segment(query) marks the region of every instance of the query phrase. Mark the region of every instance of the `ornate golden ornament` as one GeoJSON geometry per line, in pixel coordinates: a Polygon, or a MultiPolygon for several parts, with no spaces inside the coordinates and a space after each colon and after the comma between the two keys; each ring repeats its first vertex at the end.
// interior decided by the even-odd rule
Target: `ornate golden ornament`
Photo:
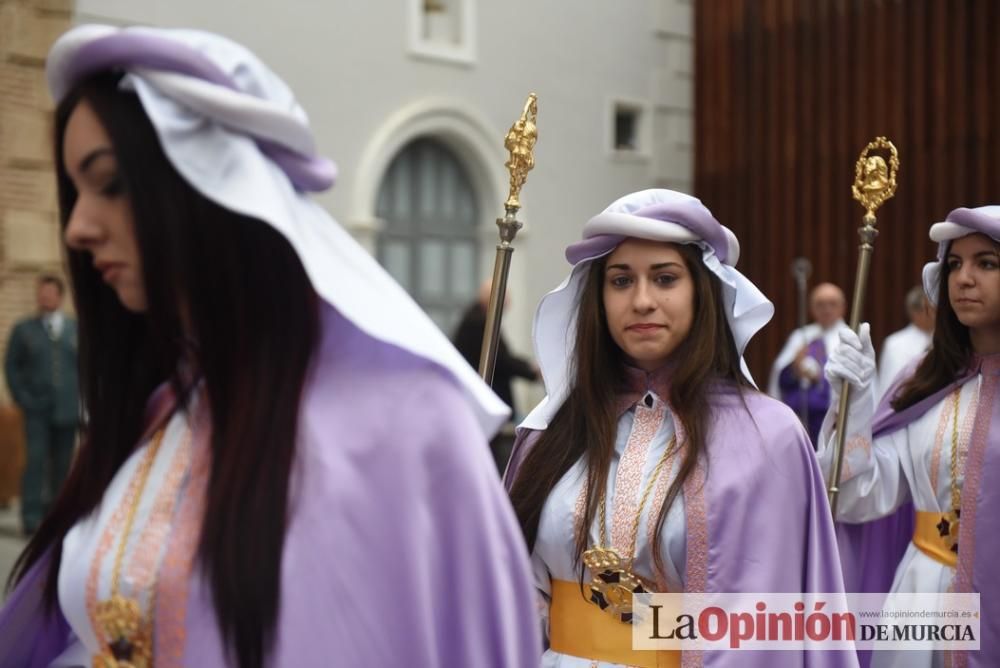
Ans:
{"type": "Polygon", "coordinates": [[[617,618],[624,623],[630,623],[632,618],[634,595],[652,591],[652,587],[641,577],[632,572],[630,560],[623,560],[614,549],[596,547],[586,551],[583,555],[583,562],[592,574],[590,589],[591,594],[590,601],[609,614],[617,618]]]}
{"type": "Polygon", "coordinates": [[[508,198],[505,205],[508,209],[520,209],[519,194],[526,180],[527,174],[534,166],[533,148],[537,140],[537,95],[531,92],[526,101],[522,113],[518,120],[512,125],[505,138],[504,144],[509,153],[509,159],[505,164],[510,174],[510,189],[508,198]]]}
{"type": "Polygon", "coordinates": [[[109,599],[98,603],[96,614],[102,636],[99,640],[107,649],[92,658],[95,668],[151,668],[153,651],[150,625],[137,601],[116,593],[109,599]]]}
{"type": "Polygon", "coordinates": [[[855,179],[852,189],[853,196],[865,209],[870,216],[886,201],[895,195],[897,184],[896,178],[899,167],[898,152],[894,145],[883,136],[879,136],[867,145],[856,162],[855,179]],[[884,149],[889,155],[888,165],[883,157],[871,152],[884,149]]]}
{"type": "Polygon", "coordinates": [[[953,509],[941,515],[941,521],[936,525],[945,545],[953,552],[957,553],[960,528],[960,510],[953,509]]]}

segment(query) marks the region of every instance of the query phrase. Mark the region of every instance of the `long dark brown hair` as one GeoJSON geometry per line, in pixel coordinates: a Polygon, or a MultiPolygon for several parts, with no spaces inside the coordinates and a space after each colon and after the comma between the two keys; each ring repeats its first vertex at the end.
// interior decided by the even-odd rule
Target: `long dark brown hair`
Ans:
{"type": "Polygon", "coordinates": [[[937,307],[931,349],[919,364],[911,378],[902,385],[890,404],[894,410],[900,411],[919,402],[955,381],[969,366],[973,353],[969,328],[960,322],[950,302],[948,283],[951,271],[946,254],[941,262],[940,278],[936,297],[937,307]]]}
{"type": "Polygon", "coordinates": [[[290,472],[294,458],[300,400],[319,333],[319,301],[293,248],[267,223],[222,208],[193,189],[170,164],[135,93],[118,90],[119,75],[101,74],[81,83],[56,111],[55,144],[61,222],[64,230],[78,196],[60,157],[66,128],[71,113],[82,100],[91,106],[109,135],[117,160],[123,195],[132,207],[149,308],[142,315],[127,311],[93,267],[90,253],[67,249],[79,328],[79,357],[83,421],[81,449],[58,498],[19,559],[12,581],[17,581],[48,552],[47,605],[55,606],[63,540],[67,532],[96,508],[116,472],[135,449],[142,432],[145,404],[157,384],[170,381],[182,406],[188,405],[190,381],[179,369],[190,364],[203,383],[211,419],[211,469],[196,563],[210,582],[216,616],[225,645],[241,666],[261,666],[273,645],[280,598],[280,578],[290,472]]]}
{"type": "MultiPolygon", "coordinates": [[[[600,492],[606,487],[617,427],[616,396],[624,384],[625,356],[609,333],[603,299],[606,257],[592,262],[580,297],[573,362],[573,386],[564,402],[523,462],[511,490],[512,502],[530,550],[534,546],[544,503],[563,475],[581,458],[586,458],[588,491],[581,524],[574,530],[577,561],[588,547],[588,535],[599,504],[600,492]]],[[[689,334],[671,356],[673,365],[668,401],[685,435],[682,462],[660,508],[652,543],[656,570],[663,572],[660,537],[666,514],[705,451],[711,411],[709,396],[714,384],[729,384],[742,392],[753,388],[740,369],[740,358],[725,315],[725,307],[720,280],[705,267],[699,246],[684,244],[674,246],[681,255],[694,283],[693,318],[689,334]]]]}

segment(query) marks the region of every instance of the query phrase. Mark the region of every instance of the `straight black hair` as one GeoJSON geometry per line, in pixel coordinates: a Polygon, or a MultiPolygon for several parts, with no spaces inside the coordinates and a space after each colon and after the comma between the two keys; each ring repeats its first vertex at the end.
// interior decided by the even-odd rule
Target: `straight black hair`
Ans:
{"type": "Polygon", "coordinates": [[[109,136],[119,169],[120,195],[129,199],[143,271],[148,309],[140,314],[127,311],[93,267],[91,253],[67,249],[72,287],[79,320],[79,358],[83,415],[82,446],[60,495],[19,559],[11,582],[17,581],[48,552],[47,604],[54,607],[63,540],[68,531],[97,507],[116,472],[135,449],[142,434],[145,403],[159,383],[170,382],[182,407],[189,404],[192,372],[201,381],[211,419],[211,466],[196,562],[211,586],[216,618],[226,647],[240,666],[261,667],[273,646],[279,609],[282,552],[286,528],[289,481],[294,457],[301,397],[319,335],[319,300],[292,246],[267,223],[226,209],[198,193],[171,165],[136,95],[118,88],[120,76],[104,72],[81,83],[56,110],[55,145],[61,223],[65,230],[78,197],[61,158],[68,119],[80,103],[91,106],[109,136]]]}

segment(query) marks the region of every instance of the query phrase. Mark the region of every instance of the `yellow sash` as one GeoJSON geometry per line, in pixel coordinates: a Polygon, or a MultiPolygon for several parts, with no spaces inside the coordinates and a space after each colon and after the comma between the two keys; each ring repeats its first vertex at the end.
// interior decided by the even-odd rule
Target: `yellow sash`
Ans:
{"type": "Polygon", "coordinates": [[[641,651],[632,649],[632,626],[618,621],[585,598],[581,591],[579,582],[552,580],[552,597],[550,611],[550,645],[552,650],[560,653],[587,659],[647,668],[680,668],[681,651],[641,651]]]}
{"type": "Polygon", "coordinates": [[[913,539],[913,543],[923,552],[940,563],[955,568],[957,564],[957,553],[950,550],[945,538],[941,536],[938,527],[944,513],[927,511],[916,511],[916,519],[913,539]]]}

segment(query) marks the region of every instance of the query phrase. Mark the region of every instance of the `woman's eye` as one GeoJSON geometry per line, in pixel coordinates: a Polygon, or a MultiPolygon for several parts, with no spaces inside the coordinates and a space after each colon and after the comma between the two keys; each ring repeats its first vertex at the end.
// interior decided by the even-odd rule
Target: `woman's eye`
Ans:
{"type": "Polygon", "coordinates": [[[958,269],[961,265],[960,261],[956,260],[949,260],[947,264],[949,270],[953,271],[958,269]]]}
{"type": "Polygon", "coordinates": [[[118,196],[124,192],[124,182],[118,175],[109,181],[100,191],[103,196],[110,198],[118,196]]]}
{"type": "Polygon", "coordinates": [[[988,259],[990,260],[982,260],[980,264],[981,268],[989,270],[997,269],[1000,265],[996,260],[988,259]]]}
{"type": "Polygon", "coordinates": [[[617,287],[627,287],[630,283],[630,278],[624,275],[620,275],[611,278],[610,282],[612,286],[617,287]]]}
{"type": "Polygon", "coordinates": [[[664,274],[656,277],[656,282],[661,285],[669,285],[676,281],[677,277],[673,275],[669,274],[664,274]]]}

